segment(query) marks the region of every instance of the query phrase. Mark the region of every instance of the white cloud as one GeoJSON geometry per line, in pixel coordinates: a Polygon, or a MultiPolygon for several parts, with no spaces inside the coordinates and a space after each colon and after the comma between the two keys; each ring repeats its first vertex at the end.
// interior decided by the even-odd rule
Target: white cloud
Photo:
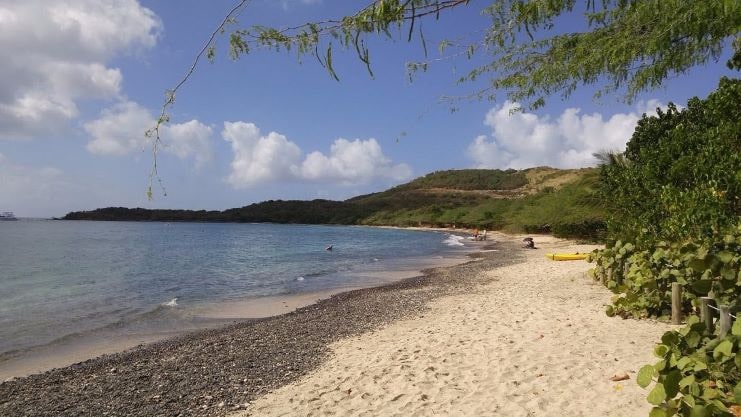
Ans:
{"type": "MultiPolygon", "coordinates": [[[[99,155],[123,156],[137,151],[141,151],[151,145],[151,139],[145,137],[144,132],[154,126],[155,120],[151,113],[145,108],[134,102],[126,101],[117,104],[110,108],[103,110],[99,118],[84,124],[84,128],[92,139],[87,145],[88,152],[99,155]]],[[[212,160],[213,154],[211,144],[212,128],[196,120],[192,120],[184,123],[163,125],[160,129],[160,135],[163,145],[163,151],[173,154],[181,159],[194,158],[197,168],[212,160]]]]}
{"type": "Polygon", "coordinates": [[[286,137],[275,132],[271,132],[266,136],[261,136],[259,129],[253,123],[237,122],[225,122],[222,137],[231,144],[234,156],[231,166],[231,172],[227,179],[229,183],[238,188],[251,186],[259,183],[275,181],[290,178],[292,169],[300,161],[301,150],[295,143],[288,141],[286,137]]]}
{"type": "Polygon", "coordinates": [[[384,177],[396,180],[402,180],[411,177],[411,169],[405,164],[394,165],[390,159],[384,155],[380,146],[375,139],[362,140],[358,139],[351,141],[339,137],[332,145],[330,149],[330,155],[326,156],[320,152],[314,151],[308,155],[297,172],[299,177],[308,180],[333,180],[348,184],[362,183],[373,177],[384,177]]]}
{"type": "Polygon", "coordinates": [[[100,118],[84,124],[84,128],[93,139],[87,144],[87,148],[91,153],[99,155],[114,155],[118,156],[125,155],[138,150],[143,150],[149,140],[144,135],[145,131],[154,125],[154,120],[149,111],[136,103],[132,102],[123,102],[102,111],[100,118]]]}
{"type": "Polygon", "coordinates": [[[640,112],[618,113],[605,120],[599,113],[581,114],[579,108],[568,108],[555,120],[529,113],[511,111],[520,107],[518,103],[507,101],[502,105],[491,109],[487,114],[484,123],[493,130],[490,136],[483,135],[474,139],[467,149],[467,154],[474,162],[475,166],[482,168],[524,168],[543,165],[561,168],[574,168],[594,165],[596,161],[592,154],[605,150],[622,151],[630,138],[642,113],[653,114],[657,107],[666,108],[657,100],[651,100],[638,106],[640,112]]]}
{"type": "Polygon", "coordinates": [[[141,6],[137,0],[61,0],[53,2],[44,0],[25,0],[0,4],[0,49],[7,51],[0,63],[0,139],[27,138],[58,131],[79,114],[78,101],[86,99],[105,99],[120,95],[122,76],[119,69],[106,67],[106,62],[121,53],[137,48],[149,48],[155,45],[162,24],[152,11],[141,6]]]}
{"type": "Polygon", "coordinates": [[[165,151],[173,154],[181,159],[185,159],[192,156],[199,168],[212,160],[213,156],[211,145],[212,128],[196,120],[192,120],[184,123],[168,125],[164,126],[162,135],[165,146],[165,151]]]}
{"type": "Polygon", "coordinates": [[[394,164],[382,151],[381,147],[375,139],[359,140],[350,141],[342,138],[335,140],[331,147],[329,156],[317,151],[311,152],[302,161],[302,151],[299,146],[289,140],[283,135],[273,132],[263,136],[257,126],[251,123],[239,122],[225,122],[222,137],[231,144],[234,156],[227,181],[236,188],[248,187],[264,183],[284,180],[337,183],[345,185],[360,184],[379,178],[387,178],[401,180],[411,177],[411,169],[405,164],[394,164]]]}

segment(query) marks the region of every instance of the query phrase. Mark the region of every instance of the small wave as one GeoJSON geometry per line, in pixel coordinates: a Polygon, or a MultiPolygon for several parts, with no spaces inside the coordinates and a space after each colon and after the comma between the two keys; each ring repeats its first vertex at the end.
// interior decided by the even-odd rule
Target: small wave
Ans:
{"type": "Polygon", "coordinates": [[[302,276],[300,276],[296,278],[296,281],[304,281],[305,278],[302,276]]]}
{"type": "Polygon", "coordinates": [[[162,306],[170,307],[174,307],[178,305],[177,302],[178,297],[176,297],[165,303],[162,303],[162,306]]]}
{"type": "Polygon", "coordinates": [[[373,258],[373,262],[378,262],[379,260],[379,258],[373,258]]]}
{"type": "Polygon", "coordinates": [[[446,245],[451,246],[464,246],[464,243],[462,242],[465,238],[463,236],[455,235],[448,235],[448,238],[443,241],[446,245]]]}

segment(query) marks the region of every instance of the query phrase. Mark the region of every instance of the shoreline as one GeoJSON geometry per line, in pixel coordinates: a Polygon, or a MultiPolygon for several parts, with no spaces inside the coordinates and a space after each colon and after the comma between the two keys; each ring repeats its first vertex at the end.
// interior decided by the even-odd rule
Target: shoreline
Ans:
{"type": "MultiPolygon", "coordinates": [[[[188,322],[175,329],[159,325],[143,330],[117,332],[106,327],[68,335],[44,344],[20,350],[0,353],[0,383],[37,374],[91,360],[101,356],[121,353],[159,342],[204,331],[222,328],[233,324],[282,315],[319,302],[335,295],[350,291],[386,285],[422,275],[426,269],[452,266],[467,262],[472,254],[481,249],[480,245],[472,244],[465,252],[458,255],[439,256],[431,255],[416,259],[406,267],[376,271],[348,271],[346,275],[366,277],[361,284],[297,293],[249,297],[203,303],[188,306],[187,314],[193,317],[188,322]]],[[[465,230],[436,230],[464,234],[465,230]]]]}
{"type": "Polygon", "coordinates": [[[380,286],[343,292],[283,315],[247,321],[160,341],[123,352],[103,356],[66,367],[5,382],[0,385],[0,398],[10,399],[0,404],[0,414],[36,415],[45,414],[77,415],[109,413],[131,415],[175,414],[222,415],[267,392],[294,380],[319,366],[329,354],[328,344],[349,336],[361,334],[424,310],[428,300],[453,292],[465,292],[475,284],[459,277],[472,277],[482,270],[517,261],[517,248],[508,242],[485,242],[477,247],[496,245],[501,252],[473,253],[474,260],[459,265],[425,270],[423,275],[380,286]]]}

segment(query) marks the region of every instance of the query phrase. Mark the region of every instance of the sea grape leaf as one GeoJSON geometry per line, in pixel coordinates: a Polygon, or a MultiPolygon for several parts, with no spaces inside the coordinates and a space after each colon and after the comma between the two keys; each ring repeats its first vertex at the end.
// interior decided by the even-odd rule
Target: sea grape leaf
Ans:
{"type": "Polygon", "coordinates": [[[686,387],[695,382],[695,376],[693,375],[688,375],[680,380],[679,382],[679,386],[683,388],[686,387]]]}
{"type": "Polygon", "coordinates": [[[698,345],[701,339],[701,335],[697,332],[693,331],[690,331],[685,338],[685,340],[687,344],[690,348],[697,348],[698,345]]]}
{"type": "Polygon", "coordinates": [[[708,267],[708,263],[704,260],[706,259],[701,259],[695,258],[689,262],[689,267],[690,267],[695,271],[699,273],[707,269],[708,267]]]}
{"type": "Polygon", "coordinates": [[[735,320],[731,331],[733,335],[737,336],[741,336],[741,320],[735,320]]]}
{"type": "Polygon", "coordinates": [[[669,351],[669,347],[663,344],[659,344],[655,347],[654,352],[657,357],[664,357],[669,351]]]}
{"type": "Polygon", "coordinates": [[[639,371],[637,375],[637,382],[640,387],[645,388],[650,384],[655,373],[655,368],[651,365],[644,365],[639,371]]]}
{"type": "Polygon", "coordinates": [[[666,395],[666,398],[670,399],[676,396],[679,390],[679,383],[682,377],[681,371],[675,369],[669,372],[665,377],[663,383],[666,395]]]}
{"type": "Polygon", "coordinates": [[[692,358],[687,356],[682,356],[677,362],[677,368],[681,370],[688,366],[692,361],[692,358]]]}
{"type": "Polygon", "coordinates": [[[685,340],[687,344],[690,348],[697,348],[698,345],[701,339],[701,337],[699,333],[694,331],[690,331],[685,338],[685,340]]]}
{"type": "Polygon", "coordinates": [[[724,263],[730,263],[733,259],[733,253],[725,250],[720,252],[716,255],[719,260],[724,263]]]}
{"type": "Polygon", "coordinates": [[[655,405],[659,405],[663,403],[666,398],[666,392],[663,384],[658,383],[649,394],[647,397],[648,402],[655,405]]]}
{"type": "Polygon", "coordinates": [[[721,276],[725,279],[729,280],[733,280],[734,279],[736,275],[736,271],[734,267],[729,265],[724,265],[721,269],[721,276]]]}
{"type": "Polygon", "coordinates": [[[711,388],[706,387],[701,397],[707,401],[708,401],[721,397],[721,393],[717,389],[711,388]]]}
{"type": "Polygon", "coordinates": [[[713,351],[713,357],[716,359],[723,356],[730,357],[732,353],[733,344],[729,340],[725,340],[718,344],[713,351]]]}
{"type": "Polygon", "coordinates": [[[697,404],[691,409],[690,413],[690,417],[707,417],[711,415],[705,406],[701,404],[697,404]]]}
{"type": "Polygon", "coordinates": [[[661,339],[662,344],[671,346],[677,344],[679,340],[679,335],[675,332],[665,332],[661,339]]]}
{"type": "Polygon", "coordinates": [[[695,292],[699,294],[708,294],[708,293],[712,287],[713,280],[708,280],[702,279],[695,281],[692,285],[692,287],[695,292]]]}
{"type": "Polygon", "coordinates": [[[728,408],[724,405],[722,401],[718,399],[716,399],[712,401],[712,403],[716,409],[725,412],[729,412],[728,408]]]}
{"type": "Polygon", "coordinates": [[[658,407],[654,407],[649,414],[649,417],[667,417],[667,415],[666,411],[662,408],[658,407]]]}

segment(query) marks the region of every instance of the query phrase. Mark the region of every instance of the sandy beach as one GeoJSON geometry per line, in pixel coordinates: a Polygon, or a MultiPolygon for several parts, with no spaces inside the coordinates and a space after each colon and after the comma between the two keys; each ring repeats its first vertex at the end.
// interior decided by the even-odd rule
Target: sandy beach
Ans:
{"type": "Polygon", "coordinates": [[[289,313],[182,336],[0,384],[0,416],[70,415],[236,415],[240,416],[351,415],[386,416],[394,415],[609,416],[647,416],[646,393],[635,384],[635,370],[652,360],[652,346],[669,326],[662,323],[609,318],[603,313],[612,293],[587,278],[588,262],[553,262],[542,256],[547,252],[585,252],[595,248],[549,237],[536,237],[537,251],[520,248],[521,237],[493,234],[471,261],[465,264],[431,269],[421,276],[382,286],[344,292],[289,313]],[[614,383],[609,377],[625,372],[631,379],[614,383]]]}
{"type": "MultiPolygon", "coordinates": [[[[447,296],[434,300],[422,314],[392,324],[370,333],[331,344],[332,358],[307,377],[258,399],[241,416],[322,416],[326,415],[363,416],[646,416],[651,406],[644,400],[647,393],[635,384],[635,374],[642,365],[653,362],[652,347],[669,326],[658,322],[609,318],[603,313],[611,294],[585,275],[590,265],[584,261],[554,262],[542,256],[547,252],[586,252],[597,248],[548,237],[536,237],[538,250],[524,251],[524,262],[480,272],[478,279],[487,282],[469,293],[447,296]],[[611,376],[623,373],[628,374],[629,380],[612,381],[611,376]]],[[[510,236],[494,235],[497,240],[513,240],[510,236]]]]}

